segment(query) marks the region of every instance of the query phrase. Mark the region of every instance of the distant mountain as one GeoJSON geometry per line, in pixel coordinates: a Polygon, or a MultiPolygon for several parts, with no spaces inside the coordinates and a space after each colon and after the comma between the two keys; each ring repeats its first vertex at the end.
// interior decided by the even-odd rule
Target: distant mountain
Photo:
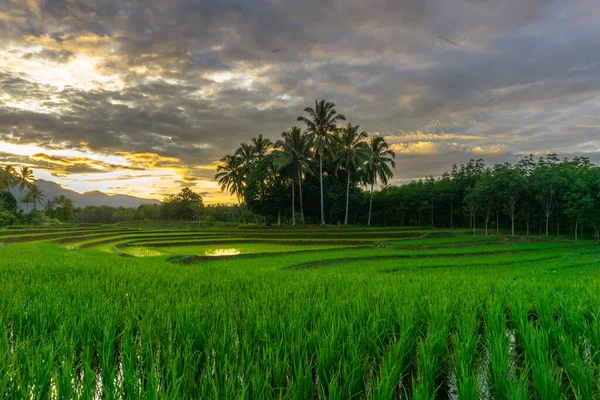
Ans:
{"type": "MultiPolygon", "coordinates": [[[[54,182],[38,179],[35,182],[44,193],[44,202],[57,196],[64,195],[74,201],[75,206],[80,207],[89,205],[98,206],[104,205],[116,207],[137,207],[142,204],[160,204],[159,200],[147,199],[126,195],[111,195],[98,191],[93,191],[82,193],[67,189],[54,182]]],[[[10,190],[18,201],[20,194],[16,188],[10,190]]],[[[19,204],[24,208],[25,204],[19,204]]]]}

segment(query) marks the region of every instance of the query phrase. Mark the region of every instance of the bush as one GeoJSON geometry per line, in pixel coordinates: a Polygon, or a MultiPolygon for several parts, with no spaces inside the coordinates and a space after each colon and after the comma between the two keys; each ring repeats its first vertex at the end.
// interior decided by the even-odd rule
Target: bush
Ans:
{"type": "Polygon", "coordinates": [[[8,211],[4,210],[0,210],[0,227],[4,227],[9,226],[14,224],[19,221],[18,220],[14,214],[8,211]]]}
{"type": "Polygon", "coordinates": [[[1,200],[0,201],[0,210],[5,210],[15,212],[17,209],[17,201],[15,197],[9,192],[2,192],[0,195],[1,200]]]}
{"type": "Polygon", "coordinates": [[[210,227],[214,226],[216,221],[215,222],[215,218],[213,216],[209,215],[209,216],[204,217],[202,222],[204,226],[210,227]]]}
{"type": "Polygon", "coordinates": [[[43,213],[35,209],[34,209],[29,212],[24,214],[23,213],[22,219],[23,223],[30,225],[42,225],[44,221],[44,217],[43,213]]]}

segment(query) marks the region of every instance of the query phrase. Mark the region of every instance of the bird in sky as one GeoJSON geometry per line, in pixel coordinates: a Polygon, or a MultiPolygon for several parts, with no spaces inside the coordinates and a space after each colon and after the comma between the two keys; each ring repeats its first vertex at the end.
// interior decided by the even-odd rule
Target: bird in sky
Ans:
{"type": "Polygon", "coordinates": [[[438,38],[443,40],[453,45],[457,46],[461,46],[460,44],[446,37],[441,35],[437,35],[438,38]]]}

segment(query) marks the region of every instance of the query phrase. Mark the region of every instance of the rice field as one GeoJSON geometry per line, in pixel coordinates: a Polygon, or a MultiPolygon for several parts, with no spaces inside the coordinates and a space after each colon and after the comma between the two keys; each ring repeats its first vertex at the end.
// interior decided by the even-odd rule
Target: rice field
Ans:
{"type": "Polygon", "coordinates": [[[0,230],[0,359],[0,398],[176,398],[261,399],[266,398],[311,399],[587,399],[600,398],[600,248],[595,241],[556,239],[471,236],[468,232],[389,228],[273,229],[260,228],[197,230],[146,229],[142,227],[76,226],[59,228],[0,230]]]}

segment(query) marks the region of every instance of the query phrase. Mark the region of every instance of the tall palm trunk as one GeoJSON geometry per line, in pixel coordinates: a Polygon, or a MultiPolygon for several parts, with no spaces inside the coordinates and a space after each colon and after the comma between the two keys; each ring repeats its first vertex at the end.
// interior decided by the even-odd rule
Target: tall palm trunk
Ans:
{"type": "Polygon", "coordinates": [[[299,196],[300,204],[301,221],[303,225],[305,223],[304,216],[303,208],[302,191],[302,176],[300,171],[299,169],[298,174],[299,196]]]}
{"type": "Polygon", "coordinates": [[[239,194],[237,197],[238,199],[238,203],[240,208],[242,220],[245,222],[243,223],[247,223],[245,218],[244,213],[243,205],[241,201],[239,194]]]}
{"type": "Polygon", "coordinates": [[[346,205],[345,220],[344,224],[346,225],[348,224],[349,204],[349,199],[350,179],[350,171],[348,163],[347,164],[347,182],[346,205]]]}
{"type": "Polygon", "coordinates": [[[292,225],[294,226],[296,225],[295,218],[295,185],[293,181],[292,184],[292,225]]]}
{"type": "Polygon", "coordinates": [[[319,164],[320,172],[320,195],[321,215],[321,225],[325,226],[324,211],[324,205],[323,184],[323,157],[324,156],[320,155],[320,166],[319,164]]]}
{"type": "Polygon", "coordinates": [[[369,209],[368,224],[370,227],[371,223],[371,216],[372,206],[373,192],[373,188],[374,184],[372,182],[371,184],[370,196],[369,209]]]}

